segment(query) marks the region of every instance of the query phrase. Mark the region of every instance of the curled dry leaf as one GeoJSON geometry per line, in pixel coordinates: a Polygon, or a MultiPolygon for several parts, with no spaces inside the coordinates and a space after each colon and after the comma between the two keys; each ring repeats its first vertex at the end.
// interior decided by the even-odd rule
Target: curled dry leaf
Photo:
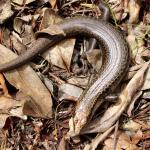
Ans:
{"type": "Polygon", "coordinates": [[[2,24],[13,15],[14,12],[11,10],[11,1],[9,0],[1,0],[0,3],[0,24],[2,24]]]}
{"type": "Polygon", "coordinates": [[[132,112],[133,108],[134,110],[134,105],[137,99],[142,95],[142,91],[140,91],[136,93],[132,101],[127,110],[127,113],[130,118],[132,114],[132,112]]]}
{"type": "MultiPolygon", "coordinates": [[[[40,117],[51,117],[52,115],[52,101],[51,96],[49,92],[37,75],[33,70],[32,68],[26,65],[27,66],[24,66],[15,70],[5,73],[5,76],[9,83],[13,85],[15,87],[20,90],[25,94],[31,97],[32,99],[31,103],[28,104],[33,111],[33,116],[40,117]]],[[[17,57],[18,56],[2,45],[0,45],[0,62],[1,64],[9,61],[17,57]]]]}
{"type": "Polygon", "coordinates": [[[5,124],[7,118],[11,116],[19,117],[19,118],[23,119],[27,119],[27,117],[28,116],[24,115],[23,110],[25,102],[25,100],[18,101],[13,99],[9,97],[1,96],[0,99],[0,128],[4,128],[3,127],[5,124]]]}
{"type": "Polygon", "coordinates": [[[14,25],[13,23],[14,30],[20,34],[24,31],[23,22],[20,18],[15,18],[14,21],[14,25]]]}
{"type": "Polygon", "coordinates": [[[129,0],[128,8],[129,10],[129,17],[130,15],[129,19],[129,23],[137,23],[139,19],[139,14],[141,6],[140,2],[142,1],[140,0],[129,0]]]}
{"type": "Polygon", "coordinates": [[[81,132],[82,134],[85,133],[102,132],[106,131],[109,128],[114,124],[125,110],[127,107],[131,102],[137,92],[139,91],[143,84],[144,80],[144,76],[150,62],[146,62],[143,66],[135,75],[130,81],[128,84],[121,93],[118,99],[118,101],[115,105],[110,107],[104,114],[103,117],[99,117],[93,121],[83,128],[81,132]]]}

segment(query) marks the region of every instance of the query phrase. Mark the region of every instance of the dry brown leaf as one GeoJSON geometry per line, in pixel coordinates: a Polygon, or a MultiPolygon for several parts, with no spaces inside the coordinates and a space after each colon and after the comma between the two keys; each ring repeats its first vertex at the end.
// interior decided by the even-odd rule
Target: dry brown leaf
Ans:
{"type": "Polygon", "coordinates": [[[126,8],[127,10],[126,6],[122,6],[124,5],[122,0],[110,0],[108,1],[111,6],[111,12],[112,12],[114,16],[112,17],[116,17],[113,19],[118,20],[124,20],[122,19],[126,18],[127,14],[126,8]]]}
{"type": "Polygon", "coordinates": [[[87,50],[86,54],[87,58],[88,61],[97,72],[100,70],[102,63],[102,57],[101,50],[99,49],[95,49],[93,50],[88,52],[87,50]]]}
{"type": "Polygon", "coordinates": [[[5,83],[5,80],[2,74],[0,72],[0,84],[4,94],[4,96],[8,96],[9,98],[8,90],[5,83]]]}
{"type": "Polygon", "coordinates": [[[13,27],[16,32],[20,34],[24,31],[24,25],[23,22],[24,24],[23,20],[22,20],[19,18],[15,18],[14,20],[13,27]]]}
{"type": "Polygon", "coordinates": [[[12,2],[19,5],[23,5],[24,4],[24,0],[12,0],[12,2]]]}
{"type": "Polygon", "coordinates": [[[50,5],[51,3],[51,5],[53,9],[56,5],[56,1],[58,0],[49,0],[50,5]]]}
{"type": "Polygon", "coordinates": [[[121,93],[119,97],[118,101],[115,105],[110,107],[104,114],[103,117],[99,117],[95,120],[88,124],[81,132],[82,133],[88,133],[99,132],[103,132],[112,126],[117,120],[120,116],[125,110],[126,108],[132,100],[137,92],[138,91],[139,91],[143,84],[144,80],[144,76],[150,62],[148,62],[143,65],[143,66],[135,75],[130,81],[128,84],[121,93]]]}
{"type": "MultiPolygon", "coordinates": [[[[34,116],[41,117],[51,117],[52,115],[52,101],[51,96],[49,92],[37,75],[33,70],[32,68],[26,65],[27,66],[24,66],[15,70],[5,73],[5,76],[9,83],[13,85],[15,87],[20,90],[25,94],[31,97],[32,99],[32,103],[29,104],[33,104],[34,105],[29,105],[33,110],[34,116]]],[[[0,62],[1,64],[9,61],[17,57],[18,56],[2,45],[0,45],[0,62]]]]}
{"type": "Polygon", "coordinates": [[[68,79],[67,81],[70,85],[71,84],[75,85],[79,87],[86,88],[89,80],[89,77],[81,76],[77,77],[73,77],[68,79]]]}
{"type": "Polygon", "coordinates": [[[22,119],[27,119],[27,117],[25,114],[24,116],[23,109],[25,102],[25,100],[19,101],[13,99],[9,97],[1,96],[0,99],[0,128],[3,128],[4,124],[5,126],[6,119],[10,116],[20,117],[22,119]]]}
{"type": "Polygon", "coordinates": [[[53,25],[58,23],[63,20],[62,19],[62,18],[55,13],[55,12],[50,9],[46,8],[43,8],[43,12],[42,16],[43,16],[40,26],[39,30],[41,31],[42,30],[49,27],[51,25],[53,25]]]}
{"type": "Polygon", "coordinates": [[[142,94],[142,98],[146,99],[150,99],[150,91],[145,91],[143,95],[142,94]]]}
{"type": "Polygon", "coordinates": [[[142,95],[142,91],[140,91],[137,93],[136,94],[133,99],[127,110],[127,113],[130,118],[132,114],[132,112],[133,108],[134,110],[134,105],[137,99],[142,95]]]}
{"type": "Polygon", "coordinates": [[[129,17],[130,15],[129,19],[129,23],[137,23],[139,19],[139,14],[141,6],[140,2],[142,1],[138,0],[130,0],[128,5],[129,11],[129,17]]]}
{"type": "Polygon", "coordinates": [[[32,43],[35,39],[35,37],[32,26],[28,25],[24,25],[24,32],[21,34],[22,42],[24,45],[28,45],[32,43]]]}
{"type": "Polygon", "coordinates": [[[14,50],[17,51],[18,54],[20,54],[26,51],[27,48],[26,47],[20,40],[19,34],[18,36],[15,32],[11,33],[13,34],[11,37],[11,39],[13,47],[14,50]]]}
{"type": "Polygon", "coordinates": [[[137,45],[136,36],[132,33],[131,33],[127,36],[127,40],[129,44],[132,54],[133,59],[134,58],[136,54],[138,49],[137,50],[137,45]]]}
{"type": "Polygon", "coordinates": [[[135,75],[137,71],[129,71],[123,80],[126,81],[132,79],[134,75],[135,75]]]}
{"type": "Polygon", "coordinates": [[[142,139],[143,135],[142,131],[140,130],[139,130],[131,137],[132,141],[132,144],[138,144],[138,142],[142,139]]]}
{"type": "Polygon", "coordinates": [[[2,129],[5,125],[6,121],[9,116],[8,114],[1,114],[0,112],[0,129],[2,129]]]}
{"type": "MultiPolygon", "coordinates": [[[[70,39],[63,41],[56,46],[52,48],[51,48],[42,55],[47,61],[54,65],[67,70],[70,70],[71,59],[72,57],[75,41],[75,39],[70,39]]],[[[45,9],[43,19],[41,24],[40,29],[44,29],[41,31],[37,32],[37,34],[43,33],[43,32],[47,33],[51,35],[65,35],[63,31],[56,25],[52,25],[59,22],[63,20],[51,11],[49,9],[45,9]],[[46,28],[48,29],[45,29],[46,28]]]]}
{"type": "Polygon", "coordinates": [[[147,60],[150,60],[150,50],[148,49],[144,50],[141,54],[141,56],[147,60]]]}
{"type": "Polygon", "coordinates": [[[143,64],[145,62],[143,58],[142,57],[142,52],[143,52],[145,48],[144,47],[145,42],[144,39],[145,33],[147,29],[147,25],[146,27],[141,21],[139,24],[135,26],[131,25],[128,25],[128,35],[127,40],[129,44],[132,54],[132,57],[134,61],[138,64],[143,64]]]}
{"type": "Polygon", "coordinates": [[[103,141],[104,141],[105,138],[111,133],[115,126],[112,126],[111,128],[106,131],[102,134],[98,134],[96,137],[96,138],[93,139],[91,143],[85,146],[84,150],[95,150],[99,144],[103,141]]]}
{"type": "MultiPolygon", "coordinates": [[[[116,150],[128,149],[133,150],[139,150],[139,148],[134,144],[132,144],[132,143],[129,136],[124,133],[125,132],[118,131],[117,140],[116,150]]],[[[114,143],[114,139],[112,138],[114,138],[113,133],[110,138],[106,139],[104,142],[105,146],[104,147],[105,150],[109,150],[113,148],[114,143]]]]}
{"type": "Polygon", "coordinates": [[[37,0],[25,0],[25,3],[26,5],[31,3],[37,0]]]}
{"type": "Polygon", "coordinates": [[[144,84],[142,88],[142,90],[146,90],[150,89],[150,67],[149,67],[147,72],[146,75],[144,82],[144,84]]]}
{"type": "Polygon", "coordinates": [[[60,100],[66,99],[70,99],[73,98],[74,102],[75,100],[76,102],[82,93],[83,91],[84,90],[74,85],[68,84],[61,84],[59,87],[59,92],[58,90],[59,95],[60,96],[58,96],[60,100]]]}
{"type": "Polygon", "coordinates": [[[63,69],[70,70],[71,60],[73,52],[74,44],[75,44],[75,40],[74,39],[70,39],[68,40],[67,40],[64,42],[59,43],[58,45],[50,49],[46,52],[43,55],[43,57],[47,60],[52,64],[63,69]]]}
{"type": "Polygon", "coordinates": [[[140,124],[132,120],[129,120],[128,122],[123,125],[123,129],[131,132],[138,132],[136,131],[140,130],[141,126],[140,124]]]}
{"type": "Polygon", "coordinates": [[[0,0],[0,24],[2,24],[13,15],[14,12],[11,10],[11,1],[9,0],[0,0]]]}
{"type": "Polygon", "coordinates": [[[10,35],[11,33],[9,29],[5,28],[1,28],[1,38],[0,36],[1,40],[0,38],[1,42],[2,44],[3,42],[3,45],[7,46],[9,49],[11,47],[11,43],[10,40],[11,42],[10,35]]]}
{"type": "Polygon", "coordinates": [[[40,34],[45,33],[51,35],[49,36],[53,35],[56,36],[54,35],[58,35],[62,36],[60,35],[65,36],[65,34],[63,30],[58,27],[60,26],[54,25],[50,25],[50,26],[45,29],[44,29],[40,31],[36,32],[36,36],[38,36],[40,34]]]}
{"type": "Polygon", "coordinates": [[[32,26],[27,24],[28,23],[23,17],[23,19],[19,17],[16,17],[14,20],[13,27],[16,32],[21,36],[21,41],[24,45],[28,45],[29,44],[35,39],[32,26]]]}
{"type": "Polygon", "coordinates": [[[63,136],[58,146],[58,150],[66,150],[65,146],[66,144],[65,138],[63,136]]]}

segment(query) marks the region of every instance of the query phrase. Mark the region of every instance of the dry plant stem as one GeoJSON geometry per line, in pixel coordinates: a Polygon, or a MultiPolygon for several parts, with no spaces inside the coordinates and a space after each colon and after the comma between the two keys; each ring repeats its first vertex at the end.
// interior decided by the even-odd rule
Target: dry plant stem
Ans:
{"type": "Polygon", "coordinates": [[[66,83],[65,82],[53,74],[51,73],[49,73],[50,76],[55,79],[56,82],[61,85],[62,84],[66,83]]]}
{"type": "MultiPolygon", "coordinates": [[[[100,143],[104,141],[113,130],[115,127],[116,126],[113,126],[111,127],[106,131],[102,134],[98,134],[95,139],[93,139],[92,143],[90,145],[90,149],[88,150],[95,150],[100,143]]],[[[85,149],[84,148],[84,150],[85,150],[85,149]]]]}
{"type": "Polygon", "coordinates": [[[72,4],[73,3],[80,1],[78,0],[72,0],[69,2],[64,4],[62,7],[63,8],[67,6],[72,4]]]}
{"type": "Polygon", "coordinates": [[[119,124],[119,120],[118,120],[115,125],[114,138],[113,150],[116,150],[117,140],[117,135],[119,124]]]}

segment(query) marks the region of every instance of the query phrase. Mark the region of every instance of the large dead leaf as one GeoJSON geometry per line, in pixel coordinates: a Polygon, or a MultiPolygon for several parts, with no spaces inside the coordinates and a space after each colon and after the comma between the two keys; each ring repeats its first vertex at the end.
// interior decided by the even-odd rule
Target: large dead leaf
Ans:
{"type": "MultiPolygon", "coordinates": [[[[67,40],[63,41],[52,48],[51,48],[42,55],[46,60],[52,64],[61,68],[68,70],[70,69],[71,60],[73,52],[75,41],[75,39],[65,39],[67,40]]],[[[53,26],[53,23],[54,24],[60,22],[62,19],[55,14],[49,9],[44,9],[44,15],[40,26],[40,30],[44,29],[49,27],[49,33],[47,29],[46,32],[47,34],[47,31],[50,35],[59,34],[63,34],[63,32],[58,29],[57,26],[53,26]],[[55,29],[53,28],[52,30],[52,27],[55,27],[55,29]],[[52,26],[50,26],[51,24],[52,26]]]]}
{"type": "MultiPolygon", "coordinates": [[[[27,66],[24,66],[15,70],[5,73],[5,76],[9,83],[13,85],[15,87],[20,90],[25,94],[31,97],[33,100],[31,104],[32,105],[27,105],[30,106],[33,110],[33,116],[44,117],[51,117],[52,115],[52,101],[51,96],[49,92],[37,75],[30,66],[26,65],[27,66]]],[[[18,56],[2,45],[0,45],[0,62],[1,64],[9,61],[17,57],[18,56]]]]}

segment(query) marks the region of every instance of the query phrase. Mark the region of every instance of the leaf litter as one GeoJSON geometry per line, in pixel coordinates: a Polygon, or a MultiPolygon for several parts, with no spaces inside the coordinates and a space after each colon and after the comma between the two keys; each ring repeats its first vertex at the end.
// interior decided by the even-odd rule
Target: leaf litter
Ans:
{"type": "MultiPolygon", "coordinates": [[[[149,17],[150,15],[148,6],[150,3],[146,0],[127,0],[123,1],[119,0],[108,0],[106,2],[111,12],[111,23],[118,28],[122,29],[126,37],[132,54],[129,71],[123,81],[119,84],[117,92],[119,96],[116,100],[112,102],[106,100],[101,109],[93,110],[91,120],[83,129],[78,137],[71,139],[66,139],[67,132],[73,127],[69,124],[69,120],[73,115],[80,96],[90,81],[91,73],[96,75],[101,63],[101,53],[98,48],[88,53],[85,49],[86,45],[86,38],[81,39],[82,43],[78,42],[79,37],[65,40],[58,44],[50,50],[41,55],[37,56],[30,64],[0,76],[0,100],[1,104],[0,113],[0,140],[2,149],[85,149],[112,149],[116,144],[116,149],[139,149],[143,148],[150,149],[149,137],[149,115],[150,111],[149,102],[150,96],[149,71],[150,73],[149,64],[150,31],[149,24],[150,22],[149,17]],[[114,126],[118,120],[118,128],[114,134],[114,126]],[[79,54],[75,55],[74,51],[79,54]]],[[[63,34],[63,32],[56,28],[53,24],[63,21],[64,17],[83,16],[92,16],[97,18],[103,14],[98,8],[97,4],[90,1],[70,1],[42,0],[38,1],[34,0],[21,1],[13,0],[11,1],[1,1],[0,23],[2,24],[0,34],[1,48],[0,63],[4,63],[25,52],[35,39],[37,35],[43,32],[48,26],[51,30],[50,34],[63,34]]]]}

